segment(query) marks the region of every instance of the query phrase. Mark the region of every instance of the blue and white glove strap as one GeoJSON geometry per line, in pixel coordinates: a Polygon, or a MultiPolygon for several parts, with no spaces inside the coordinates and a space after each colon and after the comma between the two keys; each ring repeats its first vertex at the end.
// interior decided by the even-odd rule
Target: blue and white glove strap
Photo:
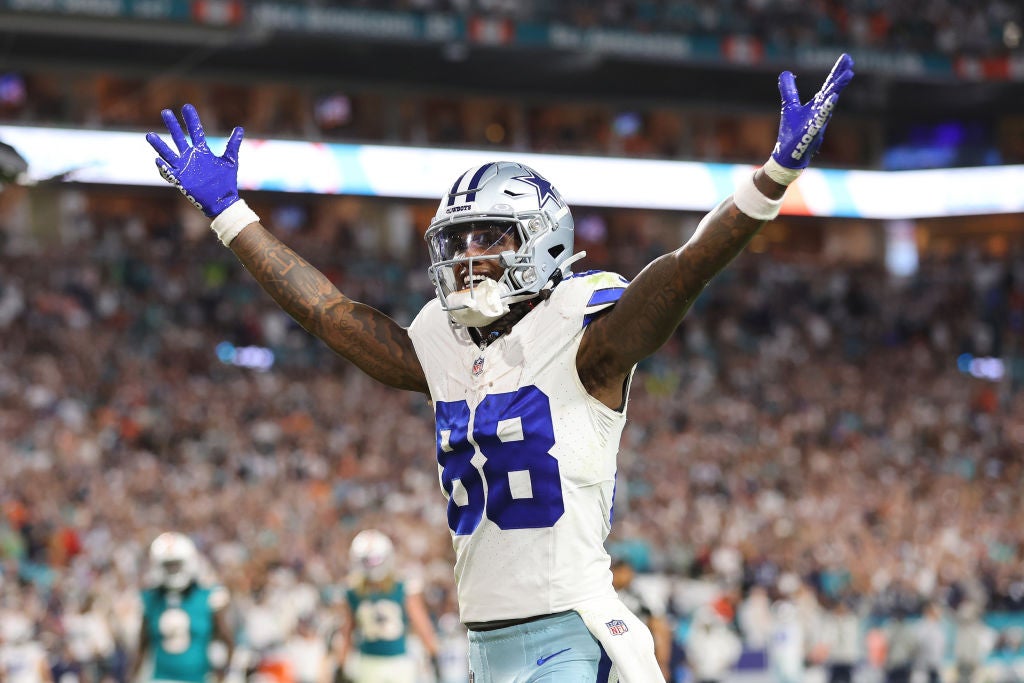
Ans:
{"type": "Polygon", "coordinates": [[[787,168],[778,163],[772,155],[763,166],[764,173],[770,178],[781,185],[788,186],[796,180],[804,170],[803,168],[787,168]]]}
{"type": "Polygon", "coordinates": [[[223,244],[228,247],[232,240],[247,226],[260,220],[257,214],[249,208],[244,200],[239,199],[214,218],[211,224],[212,229],[223,244]]]}
{"type": "Polygon", "coordinates": [[[777,217],[783,203],[783,199],[772,199],[761,193],[754,183],[753,173],[739,183],[733,195],[733,202],[738,209],[746,215],[757,220],[768,221],[777,217]]]}

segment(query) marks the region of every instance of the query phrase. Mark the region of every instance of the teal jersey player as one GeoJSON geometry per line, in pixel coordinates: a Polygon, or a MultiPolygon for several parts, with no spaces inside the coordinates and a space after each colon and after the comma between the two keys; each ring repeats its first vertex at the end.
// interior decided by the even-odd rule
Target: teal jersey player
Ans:
{"type": "Polygon", "coordinates": [[[406,595],[405,584],[400,581],[392,581],[386,584],[368,585],[361,588],[349,588],[346,592],[346,600],[358,634],[359,650],[362,654],[378,656],[389,656],[404,655],[406,651],[406,638],[409,622],[405,606],[406,595]]]}
{"type": "Polygon", "coordinates": [[[403,582],[394,571],[394,549],[391,540],[381,532],[373,529],[366,529],[357,534],[350,549],[352,572],[344,603],[347,611],[339,660],[355,683],[415,683],[417,679],[417,662],[406,640],[410,630],[418,638],[424,651],[436,668],[438,645],[436,635],[418,582],[403,582]],[[359,654],[350,665],[346,660],[353,649],[359,654]]]}
{"type": "Polygon", "coordinates": [[[187,683],[208,683],[213,669],[209,656],[210,645],[215,639],[224,642],[231,654],[232,640],[225,624],[224,609],[229,601],[226,590],[220,587],[207,587],[199,585],[196,580],[197,551],[189,538],[181,534],[164,533],[155,540],[151,548],[151,567],[157,575],[158,585],[141,591],[142,615],[138,652],[133,668],[133,681],[141,668],[141,663],[149,656],[152,661],[151,680],[187,683]]]}
{"type": "Polygon", "coordinates": [[[143,611],[143,628],[152,653],[152,679],[160,681],[180,681],[190,683],[206,683],[211,668],[208,651],[216,632],[217,613],[226,603],[223,589],[202,587],[192,584],[183,592],[170,591],[163,587],[148,589],[142,593],[143,611]]]}

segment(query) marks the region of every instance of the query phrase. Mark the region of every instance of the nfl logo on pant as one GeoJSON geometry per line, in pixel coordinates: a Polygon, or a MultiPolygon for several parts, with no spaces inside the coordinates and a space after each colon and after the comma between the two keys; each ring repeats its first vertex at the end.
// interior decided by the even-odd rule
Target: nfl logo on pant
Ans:
{"type": "Polygon", "coordinates": [[[613,620],[605,623],[611,635],[615,636],[622,635],[628,631],[628,627],[624,621],[620,620],[613,620]]]}

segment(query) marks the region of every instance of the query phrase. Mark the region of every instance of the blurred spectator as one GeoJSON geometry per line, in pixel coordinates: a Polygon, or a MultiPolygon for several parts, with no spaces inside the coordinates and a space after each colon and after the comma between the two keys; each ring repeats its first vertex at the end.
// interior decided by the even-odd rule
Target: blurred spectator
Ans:
{"type": "Polygon", "coordinates": [[[32,621],[24,615],[9,612],[0,616],[0,680],[4,683],[53,683],[46,652],[41,641],[36,638],[32,621]]]}
{"type": "Polygon", "coordinates": [[[929,602],[925,607],[922,619],[916,624],[917,638],[917,667],[927,675],[928,683],[941,683],[943,671],[947,655],[947,645],[948,637],[940,606],[933,602],[929,602]]]}
{"type": "Polygon", "coordinates": [[[985,660],[994,648],[997,637],[996,631],[984,623],[981,618],[981,611],[978,605],[972,602],[964,602],[957,611],[957,627],[954,643],[954,652],[957,683],[974,683],[981,671],[985,660]]]}
{"type": "Polygon", "coordinates": [[[330,677],[333,671],[326,639],[318,631],[315,617],[312,613],[301,614],[296,623],[295,631],[286,639],[284,646],[284,659],[288,664],[296,683],[330,683],[330,677]]]}
{"type": "Polygon", "coordinates": [[[823,618],[821,631],[818,637],[826,652],[826,665],[829,683],[852,683],[855,669],[862,658],[863,645],[862,626],[861,621],[847,599],[839,599],[833,601],[823,618]]]}
{"type": "Polygon", "coordinates": [[[671,644],[671,631],[664,614],[664,610],[652,605],[650,601],[639,591],[634,583],[635,571],[633,564],[626,558],[616,558],[612,563],[612,584],[619,598],[631,612],[644,621],[650,630],[654,639],[656,657],[666,679],[670,679],[671,644]]]}
{"type": "Polygon", "coordinates": [[[739,608],[737,616],[737,621],[743,641],[748,647],[757,650],[766,650],[771,637],[773,618],[771,607],[771,601],[767,589],[761,585],[754,585],[749,591],[739,608]]]}
{"type": "Polygon", "coordinates": [[[886,683],[909,683],[917,653],[918,641],[913,624],[911,624],[902,610],[896,610],[885,627],[886,654],[885,661],[885,677],[886,683]]]}
{"type": "Polygon", "coordinates": [[[469,657],[468,642],[466,630],[460,622],[456,613],[451,612],[441,615],[437,621],[438,635],[438,683],[465,683],[466,675],[466,663],[469,657]]]}
{"type": "Polygon", "coordinates": [[[790,600],[779,600],[772,605],[773,629],[768,648],[769,667],[775,681],[779,683],[802,683],[804,675],[807,651],[805,630],[800,620],[797,608],[790,600]]]}
{"type": "Polygon", "coordinates": [[[686,660],[695,683],[719,683],[726,680],[727,675],[739,659],[742,649],[742,643],[730,625],[712,606],[705,606],[696,611],[688,633],[686,645],[686,660]]]}

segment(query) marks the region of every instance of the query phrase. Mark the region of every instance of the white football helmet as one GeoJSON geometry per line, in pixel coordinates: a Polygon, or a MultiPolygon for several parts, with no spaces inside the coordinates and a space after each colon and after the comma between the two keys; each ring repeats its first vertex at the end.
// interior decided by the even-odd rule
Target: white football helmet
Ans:
{"type": "Polygon", "coordinates": [[[199,570],[199,556],[195,544],[188,536],[175,532],[166,532],[159,535],[151,544],[149,555],[151,568],[161,586],[173,591],[183,591],[197,579],[199,570]]]}
{"type": "Polygon", "coordinates": [[[515,162],[499,161],[483,164],[462,174],[442,198],[437,213],[426,232],[431,261],[428,273],[443,308],[454,322],[471,327],[484,326],[507,314],[509,304],[535,297],[555,276],[554,285],[565,275],[573,255],[574,223],[569,207],[551,183],[527,166],[515,162]],[[498,267],[483,265],[484,261],[494,261],[498,267]]]}
{"type": "Polygon", "coordinates": [[[383,533],[374,529],[367,529],[358,533],[353,539],[350,549],[350,560],[353,570],[369,581],[378,582],[387,579],[392,573],[394,565],[394,549],[392,541],[383,533]]]}

